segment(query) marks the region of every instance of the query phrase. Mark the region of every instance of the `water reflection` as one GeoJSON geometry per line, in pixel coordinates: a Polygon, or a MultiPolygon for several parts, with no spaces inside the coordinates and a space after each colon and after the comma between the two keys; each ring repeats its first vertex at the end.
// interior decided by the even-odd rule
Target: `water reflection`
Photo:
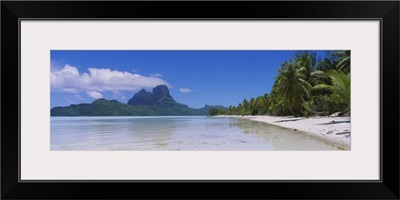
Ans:
{"type": "Polygon", "coordinates": [[[230,124],[229,122],[230,127],[237,127],[241,129],[244,134],[248,134],[266,141],[271,145],[273,149],[278,150],[310,150],[314,149],[329,150],[336,149],[334,145],[331,145],[320,139],[303,132],[297,131],[296,132],[291,129],[284,128],[262,122],[259,122],[246,119],[231,119],[230,124]]]}
{"type": "Polygon", "coordinates": [[[293,132],[292,130],[245,119],[227,118],[199,117],[102,117],[60,118],[52,118],[51,125],[51,150],[144,150],[148,151],[159,150],[189,150],[204,151],[209,150],[213,151],[217,150],[224,151],[237,150],[241,151],[248,150],[337,150],[336,148],[321,141],[300,132],[293,132]]]}
{"type": "Polygon", "coordinates": [[[132,148],[138,149],[145,148],[151,148],[155,149],[164,148],[168,147],[171,141],[171,136],[176,132],[177,128],[182,121],[169,119],[145,119],[147,120],[139,119],[129,119],[129,125],[126,126],[126,131],[129,135],[131,141],[130,146],[132,148]]]}

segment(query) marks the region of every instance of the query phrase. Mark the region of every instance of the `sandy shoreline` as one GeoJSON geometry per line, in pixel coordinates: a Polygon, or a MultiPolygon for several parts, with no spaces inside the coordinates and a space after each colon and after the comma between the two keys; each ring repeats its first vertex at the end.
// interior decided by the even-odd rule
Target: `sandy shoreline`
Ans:
{"type": "Polygon", "coordinates": [[[350,117],[312,117],[308,118],[302,117],[295,118],[291,117],[263,116],[234,116],[228,115],[222,116],[216,116],[219,117],[230,117],[237,118],[246,119],[263,122],[279,126],[285,128],[293,129],[294,133],[297,131],[301,131],[312,135],[320,138],[328,142],[336,144],[347,150],[350,150],[351,143],[350,128],[350,117]]]}

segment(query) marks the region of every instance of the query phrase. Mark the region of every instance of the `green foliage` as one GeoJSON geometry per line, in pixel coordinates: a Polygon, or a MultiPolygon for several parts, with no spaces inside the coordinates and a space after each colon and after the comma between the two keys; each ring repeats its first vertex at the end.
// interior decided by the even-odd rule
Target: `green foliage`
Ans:
{"type": "Polygon", "coordinates": [[[86,104],[72,105],[65,107],[56,107],[51,110],[51,116],[129,116],[148,115],[152,115],[155,113],[154,110],[148,109],[146,107],[138,106],[140,107],[135,107],[119,102],[115,100],[107,100],[103,98],[96,100],[90,104],[86,104]]]}
{"type": "Polygon", "coordinates": [[[51,110],[51,116],[148,116],[193,115],[208,115],[210,108],[227,109],[222,106],[211,106],[207,105],[203,108],[197,109],[190,108],[186,105],[182,104],[176,102],[169,93],[169,88],[165,85],[158,85],[153,90],[153,92],[147,92],[143,89],[137,93],[129,100],[127,104],[122,103],[115,100],[98,99],[90,104],[71,105],[66,107],[56,107],[51,110]]]}
{"type": "Polygon", "coordinates": [[[209,109],[209,113],[207,113],[211,116],[220,115],[225,115],[229,113],[229,109],[227,109],[223,107],[212,107],[209,109]]]}
{"type": "Polygon", "coordinates": [[[303,116],[322,115],[328,115],[338,111],[345,113],[350,111],[350,51],[325,51],[325,59],[317,58],[316,53],[311,51],[300,51],[295,53],[294,57],[288,61],[284,61],[279,69],[271,92],[255,98],[250,98],[250,101],[244,100],[235,107],[231,105],[224,114],[233,115],[265,115],[265,114],[278,116],[287,115],[303,116]]]}
{"type": "Polygon", "coordinates": [[[292,61],[290,62],[284,62],[279,70],[278,69],[279,73],[276,77],[276,84],[274,85],[276,88],[278,103],[283,105],[283,107],[289,108],[294,115],[299,114],[301,107],[303,101],[309,97],[309,92],[312,87],[310,83],[306,80],[307,78],[306,72],[308,73],[306,69],[292,61]]]}
{"type": "Polygon", "coordinates": [[[340,71],[332,70],[333,71],[326,72],[327,76],[331,79],[332,84],[328,85],[329,84],[319,84],[313,87],[316,90],[322,90],[329,91],[331,95],[328,95],[330,101],[336,104],[337,105],[336,110],[337,111],[349,112],[350,110],[350,102],[351,98],[350,85],[351,81],[350,80],[350,74],[345,73],[340,71]]]}
{"type": "Polygon", "coordinates": [[[261,96],[250,98],[250,100],[244,99],[236,106],[230,106],[227,108],[220,106],[206,106],[200,109],[192,109],[185,105],[177,103],[169,94],[169,89],[165,86],[158,86],[153,89],[153,93],[147,92],[143,90],[135,95],[127,105],[114,100],[99,99],[90,104],[85,104],[73,105],[66,107],[58,107],[51,109],[51,116],[119,116],[124,115],[128,116],[137,115],[208,115],[212,116],[217,115],[292,115],[299,116],[328,115],[335,112],[350,113],[350,51],[326,51],[324,59],[317,58],[316,53],[311,51],[300,51],[295,53],[294,57],[288,61],[284,61],[278,70],[278,74],[275,78],[275,82],[270,93],[266,93],[261,96]]]}
{"type": "Polygon", "coordinates": [[[86,104],[72,105],[65,107],[56,107],[51,110],[51,116],[168,116],[175,115],[173,116],[184,115],[207,115],[209,110],[205,107],[206,108],[196,109],[190,108],[186,105],[180,104],[170,100],[161,98],[155,105],[148,106],[144,105],[134,106],[127,104],[122,103],[115,100],[98,99],[90,104],[86,104]]]}
{"type": "Polygon", "coordinates": [[[337,66],[336,64],[336,68],[338,71],[349,72],[350,72],[350,51],[348,50],[343,50],[345,51],[340,51],[335,53],[338,57],[339,55],[337,66]]]}

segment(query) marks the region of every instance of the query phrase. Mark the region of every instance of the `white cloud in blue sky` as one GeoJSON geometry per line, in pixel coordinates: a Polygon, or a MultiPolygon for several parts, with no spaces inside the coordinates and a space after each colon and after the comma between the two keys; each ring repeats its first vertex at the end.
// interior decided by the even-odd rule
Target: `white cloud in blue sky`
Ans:
{"type": "Polygon", "coordinates": [[[103,98],[103,96],[100,92],[94,91],[90,91],[86,92],[88,96],[94,99],[103,98]]]}
{"type": "Polygon", "coordinates": [[[118,91],[113,91],[113,97],[117,99],[127,99],[124,95],[124,94],[118,91]]]}
{"type": "MultiPolygon", "coordinates": [[[[63,98],[67,97],[77,103],[90,103],[93,99],[86,94],[86,92],[95,91],[101,93],[105,99],[115,99],[124,103],[142,88],[150,92],[157,84],[167,84],[173,97],[179,102],[194,108],[202,108],[204,104],[229,106],[236,105],[246,99],[270,93],[275,81],[274,77],[278,74],[278,69],[284,61],[290,60],[296,51],[276,50],[162,50],[54,50],[50,50],[51,83],[51,106],[66,106],[70,103],[63,98]],[[191,93],[182,93],[179,88],[190,88],[191,93]],[[115,90],[121,93],[128,99],[124,99],[121,95],[114,93],[115,90]],[[231,78],[234,77],[241,81],[235,81],[231,78]],[[157,73],[164,76],[157,77],[157,73]],[[173,90],[170,84],[176,87],[173,90]],[[92,70],[88,71],[90,66],[92,70]]],[[[322,59],[326,57],[324,51],[317,51],[317,55],[322,59]]]]}
{"type": "Polygon", "coordinates": [[[163,75],[159,73],[154,73],[149,75],[152,77],[163,77],[163,75]]]}
{"type": "Polygon", "coordinates": [[[188,93],[192,92],[192,90],[188,88],[180,88],[179,91],[183,93],[188,93]]]}
{"type": "Polygon", "coordinates": [[[120,71],[103,68],[88,68],[88,73],[84,72],[83,73],[79,72],[78,68],[66,64],[62,69],[52,68],[51,73],[51,92],[61,92],[74,94],[78,94],[81,92],[86,92],[86,94],[93,98],[102,98],[102,92],[112,92],[116,96],[123,99],[125,98],[120,91],[135,91],[144,88],[152,88],[160,84],[164,84],[171,88],[171,85],[166,81],[158,77],[144,76],[137,74],[124,71],[120,71]]]}
{"type": "Polygon", "coordinates": [[[73,88],[65,88],[61,90],[63,91],[63,92],[75,94],[79,93],[79,91],[73,88]]]}

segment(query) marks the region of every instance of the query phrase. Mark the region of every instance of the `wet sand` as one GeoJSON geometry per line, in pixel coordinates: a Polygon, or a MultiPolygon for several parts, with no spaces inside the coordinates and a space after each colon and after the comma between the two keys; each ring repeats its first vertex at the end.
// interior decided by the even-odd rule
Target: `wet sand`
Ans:
{"type": "Polygon", "coordinates": [[[293,132],[302,131],[331,143],[340,145],[343,148],[347,150],[351,149],[351,136],[350,129],[351,125],[350,121],[350,117],[312,117],[308,118],[302,117],[287,117],[265,116],[230,116],[216,116],[219,117],[230,117],[237,118],[246,119],[263,122],[274,125],[286,128],[293,129],[293,132]]]}

